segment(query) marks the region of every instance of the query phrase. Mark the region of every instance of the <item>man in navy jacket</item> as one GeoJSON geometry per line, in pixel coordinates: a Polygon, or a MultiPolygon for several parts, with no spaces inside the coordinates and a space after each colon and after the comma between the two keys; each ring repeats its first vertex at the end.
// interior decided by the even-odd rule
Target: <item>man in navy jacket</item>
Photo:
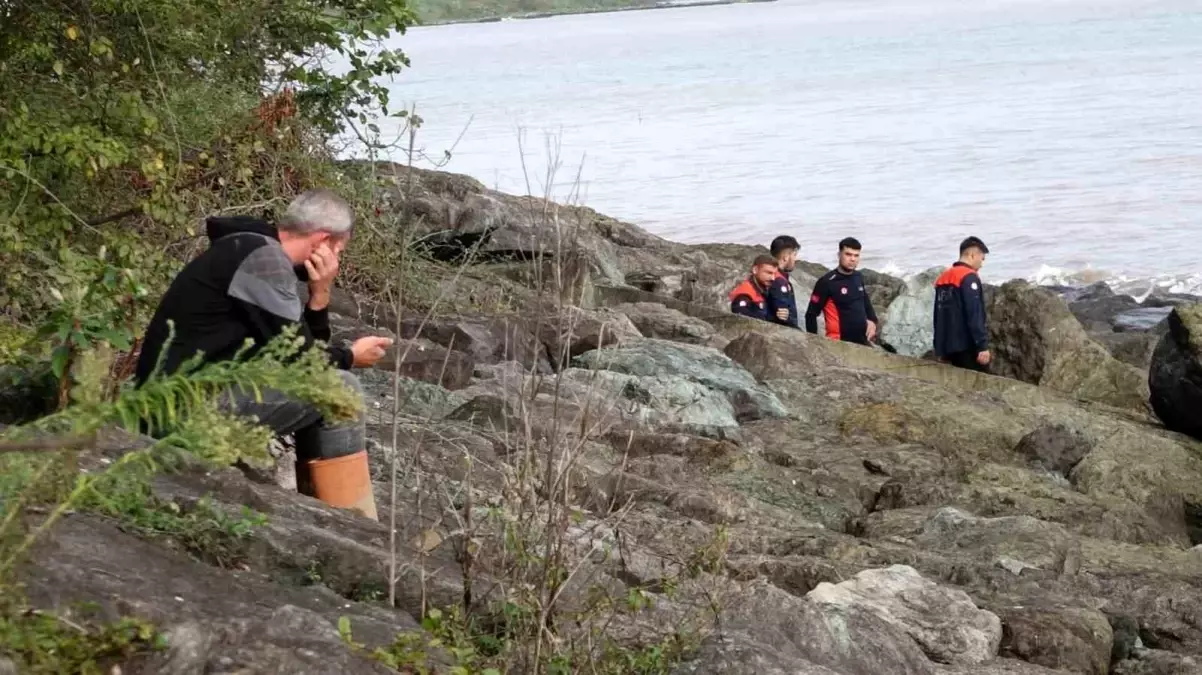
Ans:
{"type": "Polygon", "coordinates": [[[940,276],[936,282],[934,321],[934,350],[941,359],[958,367],[986,372],[992,359],[989,347],[983,284],[978,274],[990,249],[978,237],[969,237],[960,244],[960,259],[940,276]]]}
{"type": "Polygon", "coordinates": [[[770,245],[770,251],[777,264],[776,275],[767,288],[766,297],[766,318],[770,321],[795,328],[799,328],[799,312],[790,275],[795,266],[800,246],[794,236],[782,235],[775,238],[770,245]]]}

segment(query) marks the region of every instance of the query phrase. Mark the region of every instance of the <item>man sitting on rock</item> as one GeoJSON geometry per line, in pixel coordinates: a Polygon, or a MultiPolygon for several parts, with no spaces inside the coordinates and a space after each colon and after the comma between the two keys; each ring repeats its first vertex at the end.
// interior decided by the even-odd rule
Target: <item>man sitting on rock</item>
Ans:
{"type": "Polygon", "coordinates": [[[819,278],[814,286],[805,317],[806,331],[813,334],[817,334],[817,318],[821,313],[824,317],[826,336],[830,339],[869,345],[876,336],[878,319],[866,289],[862,274],[857,270],[863,245],[857,239],[849,237],[839,241],[839,257],[837,267],[819,278]]]}
{"type": "Polygon", "coordinates": [[[731,303],[731,311],[736,314],[769,321],[766,305],[766,295],[770,285],[776,277],[778,269],[776,258],[770,255],[761,255],[754,259],[750,276],[733,289],[729,295],[731,303]]]}
{"type": "Polygon", "coordinates": [[[800,246],[794,236],[782,235],[775,238],[770,245],[770,250],[777,263],[777,273],[766,292],[766,312],[768,320],[795,328],[799,328],[799,318],[796,300],[790,274],[794,269],[800,246]]]}
{"type": "MultiPolygon", "coordinates": [[[[276,227],[252,217],[210,217],[206,223],[211,246],[184,267],[166,291],[147,330],[136,371],[138,385],[146,381],[160,362],[167,375],[201,352],[206,363],[232,359],[249,337],[257,347],[268,343],[289,325],[297,325],[308,349],[315,340],[329,341],[331,334],[328,317],[331,287],[339,268],[339,256],[350,239],[354,212],[346,202],[328,190],[313,190],[296,197],[276,227]],[[303,307],[297,288],[297,278],[308,281],[309,299],[303,307]]],[[[293,434],[296,441],[298,490],[335,506],[353,509],[370,518],[377,518],[365,447],[365,427],[362,419],[343,424],[326,424],[314,407],[265,389],[258,401],[251,392],[230,391],[221,403],[237,415],[253,416],[280,435],[293,434]]],[[[362,337],[346,349],[334,345],[326,348],[330,361],[342,370],[346,384],[362,395],[357,378],[347,370],[353,367],[369,367],[381,358],[392,340],[379,337],[362,337]]]]}
{"type": "Polygon", "coordinates": [[[987,372],[992,358],[989,350],[983,285],[978,274],[989,251],[983,241],[976,237],[969,237],[960,244],[960,259],[940,276],[935,283],[934,348],[936,355],[946,362],[961,368],[987,372]]]}

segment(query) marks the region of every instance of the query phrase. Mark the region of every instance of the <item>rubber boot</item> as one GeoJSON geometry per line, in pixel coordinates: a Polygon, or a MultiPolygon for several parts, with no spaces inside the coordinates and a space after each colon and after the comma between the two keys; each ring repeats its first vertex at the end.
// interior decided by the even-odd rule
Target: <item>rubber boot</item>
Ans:
{"type": "Polygon", "coordinates": [[[333,507],[351,509],[372,520],[378,520],[368,462],[368,453],[364,450],[352,454],[334,458],[297,461],[297,484],[299,492],[316,498],[333,507]]]}

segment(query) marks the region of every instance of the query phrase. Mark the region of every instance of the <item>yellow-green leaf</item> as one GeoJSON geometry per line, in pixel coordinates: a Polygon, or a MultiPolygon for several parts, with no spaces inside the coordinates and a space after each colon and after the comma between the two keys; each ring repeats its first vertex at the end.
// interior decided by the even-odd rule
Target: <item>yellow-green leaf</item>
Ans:
{"type": "Polygon", "coordinates": [[[61,77],[64,71],[64,64],[60,61],[55,61],[52,67],[54,72],[61,77]]]}

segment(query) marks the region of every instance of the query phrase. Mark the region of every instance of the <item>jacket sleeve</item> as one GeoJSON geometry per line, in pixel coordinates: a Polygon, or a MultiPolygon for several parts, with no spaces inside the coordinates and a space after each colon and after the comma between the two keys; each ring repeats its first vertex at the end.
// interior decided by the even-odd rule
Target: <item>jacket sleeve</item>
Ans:
{"type": "Polygon", "coordinates": [[[731,311],[735,314],[756,318],[762,318],[761,310],[749,295],[741,294],[734,297],[731,302],[731,311]]]}
{"type": "MultiPolygon", "coordinates": [[[[302,305],[296,289],[296,274],[291,264],[278,249],[266,245],[251,249],[238,265],[226,291],[248,332],[257,345],[265,345],[289,326],[298,325],[298,334],[304,339],[303,350],[314,347],[315,337],[328,340],[330,333],[327,310],[306,310],[302,305]]],[[[326,349],[329,360],[337,367],[347,369],[351,367],[353,358],[349,351],[339,347],[331,346],[326,349]]]]}
{"type": "MultiPolygon", "coordinates": [[[[328,340],[330,335],[327,310],[305,310],[304,322],[294,322],[238,298],[234,298],[234,302],[246,323],[249,327],[257,344],[265,344],[283,332],[286,327],[299,323],[299,333],[304,339],[302,350],[312,349],[316,340],[328,340]]],[[[329,344],[325,350],[330,363],[339,369],[349,370],[353,364],[353,355],[349,349],[329,344]]]]}
{"type": "Polygon", "coordinates": [[[866,318],[874,323],[879,325],[879,321],[871,300],[870,294],[866,291],[864,295],[864,301],[866,318]]]}
{"type": "Polygon", "coordinates": [[[805,316],[805,330],[813,335],[818,333],[817,319],[824,305],[830,296],[828,283],[825,274],[816,281],[805,316]]]}
{"type": "Polygon", "coordinates": [[[988,333],[986,324],[985,307],[983,292],[983,285],[976,274],[968,274],[963,278],[960,288],[963,303],[965,324],[970,338],[977,351],[984,351],[988,349],[988,333]]]}
{"type": "Polygon", "coordinates": [[[790,310],[790,317],[783,320],[778,319],[777,315],[777,311],[782,308],[789,309],[789,303],[784,289],[789,281],[779,278],[772,281],[765,294],[765,310],[766,318],[771,322],[789,326],[793,325],[790,321],[795,310],[790,310]]]}

